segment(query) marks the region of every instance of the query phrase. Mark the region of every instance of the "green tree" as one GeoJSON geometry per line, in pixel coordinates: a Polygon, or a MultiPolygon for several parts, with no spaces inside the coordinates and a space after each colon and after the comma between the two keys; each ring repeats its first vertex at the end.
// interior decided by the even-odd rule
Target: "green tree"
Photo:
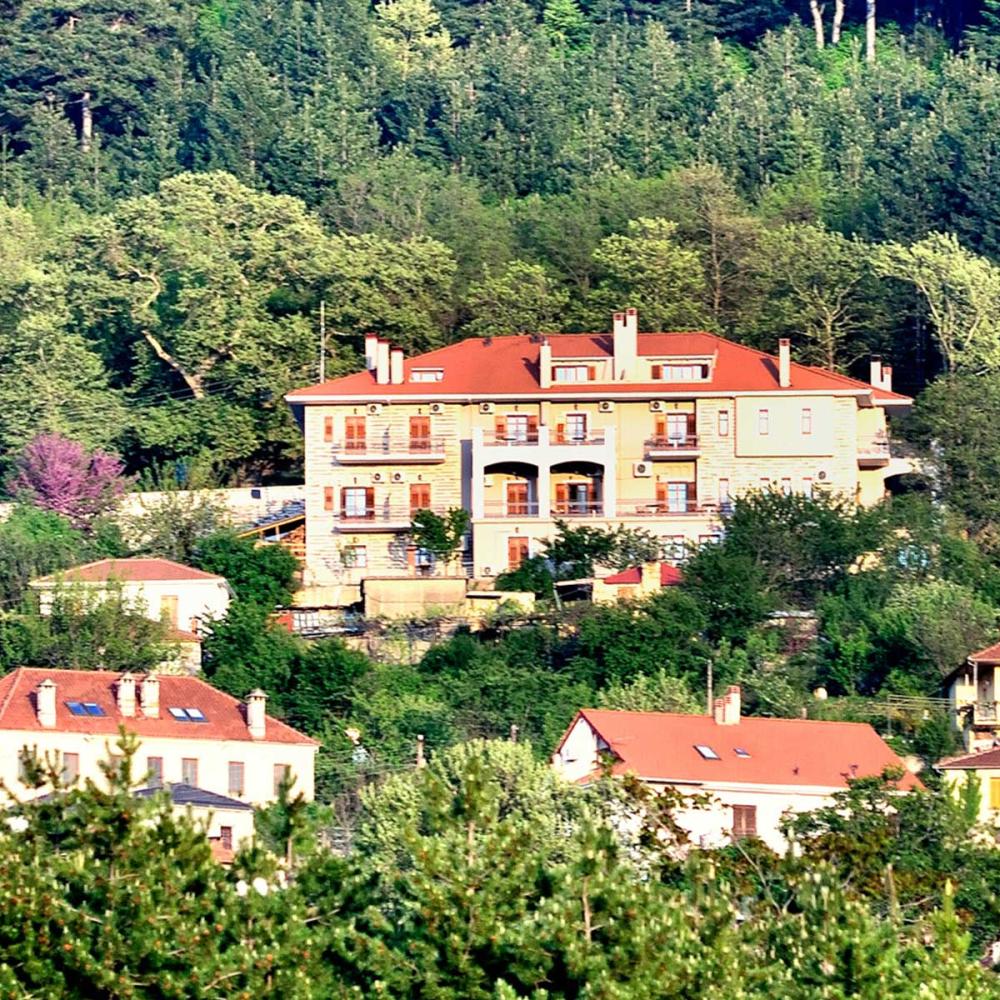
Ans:
{"type": "Polygon", "coordinates": [[[629,222],[626,232],[604,238],[594,252],[594,259],[604,276],[588,301],[589,314],[605,323],[609,314],[626,306],[638,308],[641,326],[646,330],[669,331],[704,327],[707,320],[702,304],[705,298],[704,266],[698,252],[678,245],[676,241],[677,224],[664,219],[643,218],[629,222]]]}
{"type": "Polygon", "coordinates": [[[84,537],[68,520],[53,512],[26,505],[18,505],[0,525],[0,603],[9,608],[19,601],[30,579],[46,575],[84,561],[87,549],[84,537]]]}
{"type": "Polygon", "coordinates": [[[194,554],[197,568],[225,577],[241,602],[257,605],[268,610],[288,603],[294,591],[299,565],[294,556],[286,549],[278,545],[257,545],[252,539],[242,538],[231,532],[217,532],[199,539],[194,554]]]}
{"type": "Polygon", "coordinates": [[[440,72],[441,66],[449,61],[452,54],[450,34],[441,24],[441,19],[431,0],[380,0],[375,9],[374,35],[376,46],[384,55],[390,64],[404,79],[416,74],[440,72]]]}
{"type": "Polygon", "coordinates": [[[519,332],[553,332],[557,330],[569,299],[568,294],[556,286],[544,267],[520,261],[512,261],[496,274],[488,270],[481,281],[471,286],[467,293],[468,308],[472,317],[465,330],[473,336],[504,335],[519,332]]]}
{"type": "Polygon", "coordinates": [[[461,508],[451,508],[443,516],[423,508],[413,514],[410,534],[415,545],[431,553],[449,567],[461,553],[471,521],[469,513],[461,508]]]}

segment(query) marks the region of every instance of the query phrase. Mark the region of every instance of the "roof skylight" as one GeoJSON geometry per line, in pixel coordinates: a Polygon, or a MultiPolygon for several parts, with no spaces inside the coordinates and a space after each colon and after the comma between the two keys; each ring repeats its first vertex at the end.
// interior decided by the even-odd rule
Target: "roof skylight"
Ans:
{"type": "Polygon", "coordinates": [[[721,759],[712,747],[705,745],[697,744],[693,746],[699,754],[705,759],[710,760],[719,760],[721,759]]]}
{"type": "Polygon", "coordinates": [[[182,722],[206,722],[207,718],[201,709],[193,707],[182,707],[170,706],[168,710],[173,718],[177,721],[182,722]]]}
{"type": "Polygon", "coordinates": [[[743,748],[738,747],[733,749],[737,757],[744,758],[750,758],[751,754],[747,750],[743,748]]]}
{"type": "Polygon", "coordinates": [[[104,717],[106,714],[103,708],[95,702],[83,702],[74,700],[65,702],[72,715],[79,717],[104,717]]]}

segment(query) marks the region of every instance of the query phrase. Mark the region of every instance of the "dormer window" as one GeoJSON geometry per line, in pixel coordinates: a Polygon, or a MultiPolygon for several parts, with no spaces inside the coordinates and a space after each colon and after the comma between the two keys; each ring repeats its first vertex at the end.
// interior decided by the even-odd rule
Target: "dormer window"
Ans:
{"type": "Polygon", "coordinates": [[[437,368],[418,368],[416,369],[411,369],[410,380],[413,383],[427,383],[438,382],[443,379],[443,369],[437,368]]]}
{"type": "Polygon", "coordinates": [[[652,369],[652,379],[657,380],[681,382],[706,381],[709,376],[709,365],[705,363],[675,363],[653,364],[652,369]]]}
{"type": "Polygon", "coordinates": [[[558,365],[553,367],[553,380],[558,383],[582,382],[594,380],[594,370],[592,366],[586,365],[558,365]]]}

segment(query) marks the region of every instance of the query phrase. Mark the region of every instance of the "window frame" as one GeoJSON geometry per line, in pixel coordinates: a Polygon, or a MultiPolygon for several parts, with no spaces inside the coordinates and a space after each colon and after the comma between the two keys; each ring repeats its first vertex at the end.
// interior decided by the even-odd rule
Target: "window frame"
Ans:
{"type": "Polygon", "coordinates": [[[749,804],[733,804],[731,808],[733,812],[732,835],[733,840],[740,840],[757,836],[757,806],[749,804]]]}
{"type": "Polygon", "coordinates": [[[728,437],[730,434],[731,416],[729,408],[725,409],[719,409],[717,417],[717,432],[719,437],[728,437]]]}
{"type": "Polygon", "coordinates": [[[146,761],[146,769],[151,785],[158,786],[163,785],[163,778],[164,762],[162,756],[147,756],[146,761]]]}
{"type": "Polygon", "coordinates": [[[800,428],[802,436],[810,436],[813,432],[813,412],[811,407],[804,407],[801,409],[800,422],[800,428]]]}
{"type": "Polygon", "coordinates": [[[246,794],[246,769],[244,761],[235,761],[229,760],[227,766],[227,781],[228,795],[241,798],[246,794]],[[233,781],[234,771],[239,774],[239,780],[238,785],[233,781]]]}
{"type": "Polygon", "coordinates": [[[759,436],[769,436],[770,430],[770,413],[769,408],[758,408],[757,413],[757,431],[759,436]]]}
{"type": "Polygon", "coordinates": [[[287,763],[279,763],[277,762],[272,765],[272,782],[273,796],[276,800],[279,794],[280,786],[286,776],[291,775],[291,765],[287,763]]]}
{"type": "Polygon", "coordinates": [[[199,758],[184,757],[181,761],[181,777],[182,783],[189,785],[193,787],[198,787],[199,769],[199,758]]]}
{"type": "Polygon", "coordinates": [[[80,756],[79,752],[62,752],[60,762],[60,779],[63,784],[68,785],[74,784],[79,780],[80,772],[80,756]]]}

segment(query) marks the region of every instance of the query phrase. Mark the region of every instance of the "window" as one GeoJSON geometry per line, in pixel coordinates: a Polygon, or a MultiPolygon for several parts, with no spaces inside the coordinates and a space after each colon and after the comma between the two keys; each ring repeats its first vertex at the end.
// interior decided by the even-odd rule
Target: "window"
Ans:
{"type": "Polygon", "coordinates": [[[756,836],[756,806],[750,805],[733,805],[733,839],[742,839],[748,837],[756,836]]]}
{"type": "Polygon", "coordinates": [[[587,365],[560,365],[553,368],[554,381],[563,383],[568,382],[582,382],[592,380],[593,376],[593,369],[587,365]]]}
{"type": "Polygon", "coordinates": [[[587,418],[585,414],[572,413],[566,415],[565,430],[565,439],[570,442],[581,442],[586,440],[587,434],[587,418]]]}
{"type": "Polygon", "coordinates": [[[278,763],[273,766],[273,793],[275,797],[278,797],[282,785],[288,778],[290,774],[290,765],[278,763]]]}
{"type": "Polygon", "coordinates": [[[718,544],[721,542],[721,535],[717,534],[701,534],[698,538],[699,546],[718,544]]]}
{"type": "Polygon", "coordinates": [[[220,845],[223,849],[228,851],[233,849],[233,845],[232,826],[220,826],[220,845]]]}
{"type": "Polygon", "coordinates": [[[414,556],[414,566],[421,569],[428,569],[433,567],[435,559],[434,554],[427,549],[418,547],[415,551],[414,556]]]}
{"type": "Polygon", "coordinates": [[[751,757],[750,752],[743,748],[738,747],[734,749],[735,755],[740,758],[747,759],[751,757]]]}
{"type": "Polygon", "coordinates": [[[410,381],[416,383],[422,383],[437,382],[443,380],[443,369],[411,369],[410,381]]]}
{"type": "Polygon", "coordinates": [[[66,701],[66,705],[72,715],[79,717],[104,717],[106,714],[103,708],[94,702],[66,701]]]}
{"type": "Polygon", "coordinates": [[[423,509],[429,509],[431,505],[431,486],[427,483],[410,484],[409,492],[410,512],[412,516],[417,511],[423,509]]]}
{"type": "Polygon", "coordinates": [[[165,622],[170,627],[176,629],[178,625],[178,599],[177,595],[163,595],[160,599],[160,620],[165,622]]]}
{"type": "Polygon", "coordinates": [[[990,777],[990,808],[993,810],[1000,810],[1000,778],[994,777],[990,777]]]}
{"type": "Polygon", "coordinates": [[[700,745],[694,745],[694,749],[706,760],[719,760],[721,759],[711,746],[700,745]]]}
{"type": "Polygon", "coordinates": [[[661,548],[661,558],[666,561],[676,562],[681,561],[686,557],[686,551],[685,536],[681,535],[673,536],[661,536],[660,540],[661,548]]]}
{"type": "Polygon", "coordinates": [[[346,518],[365,519],[374,519],[374,490],[370,487],[346,487],[342,488],[341,500],[342,516],[346,518]]]}
{"type": "Polygon", "coordinates": [[[324,501],[324,510],[331,511],[334,509],[334,488],[331,486],[326,486],[323,491],[324,501]]]}
{"type": "Polygon", "coordinates": [[[202,723],[207,722],[206,716],[200,709],[196,708],[174,707],[172,706],[167,709],[175,721],[184,722],[195,722],[202,723]]]}
{"type": "Polygon", "coordinates": [[[228,764],[228,794],[232,796],[240,797],[244,795],[245,787],[245,764],[241,761],[230,761],[228,764]]]}
{"type": "Polygon", "coordinates": [[[675,412],[667,414],[666,421],[666,435],[669,442],[673,443],[682,442],[686,439],[688,432],[688,414],[675,412]]]}
{"type": "Polygon", "coordinates": [[[334,425],[332,416],[325,416],[323,419],[323,441],[329,443],[333,441],[333,429],[334,425]]]}
{"type": "Polygon", "coordinates": [[[765,409],[759,409],[757,413],[758,423],[758,434],[763,435],[769,435],[769,410],[765,409]]]}
{"type": "Polygon", "coordinates": [[[148,757],[146,763],[146,769],[149,776],[149,780],[151,784],[156,785],[162,784],[163,778],[163,757],[148,757]]]}
{"type": "Polygon", "coordinates": [[[345,418],[345,451],[364,451],[366,444],[366,418],[362,416],[350,416],[345,418]]]}
{"type": "Polygon", "coordinates": [[[409,421],[409,435],[411,451],[429,451],[431,446],[431,425],[429,416],[410,416],[409,421]]]}
{"type": "Polygon", "coordinates": [[[770,490],[771,480],[767,477],[761,477],[759,480],[759,489],[763,492],[767,492],[770,490]]]}
{"type": "Polygon", "coordinates": [[[718,501],[720,508],[725,508],[729,506],[731,501],[730,490],[730,484],[728,479],[718,479],[718,501]]]}
{"type": "Polygon", "coordinates": [[[61,779],[63,784],[72,784],[79,778],[79,753],[64,753],[62,756],[61,779]]]}
{"type": "Polygon", "coordinates": [[[723,437],[728,436],[730,432],[730,414],[728,410],[720,410],[718,414],[718,436],[723,437]]]}
{"type": "Polygon", "coordinates": [[[653,378],[662,380],[687,382],[707,380],[708,374],[708,364],[692,364],[670,364],[654,365],[652,369],[653,378]]]}
{"type": "Polygon", "coordinates": [[[781,491],[783,495],[788,496],[792,495],[792,482],[791,478],[781,478],[781,491]]]}
{"type": "Polygon", "coordinates": [[[657,501],[661,509],[669,513],[684,513],[693,508],[694,484],[686,482],[658,482],[657,487],[657,501]]]}
{"type": "Polygon", "coordinates": [[[29,763],[32,759],[33,755],[32,751],[26,746],[23,745],[18,755],[18,778],[22,783],[27,782],[29,775],[29,763]]]}
{"type": "Polygon", "coordinates": [[[348,545],[343,548],[342,553],[342,559],[344,567],[355,568],[367,568],[367,550],[365,545],[348,545]]]}
{"type": "Polygon", "coordinates": [[[198,760],[194,758],[182,758],[181,778],[182,783],[197,787],[198,781],[198,760]]]}
{"type": "Polygon", "coordinates": [[[813,481],[811,477],[805,477],[802,481],[802,491],[805,496],[812,499],[813,493],[813,481]]]}
{"type": "Polygon", "coordinates": [[[801,433],[804,435],[810,435],[812,432],[812,408],[803,408],[801,412],[801,433]]]}

